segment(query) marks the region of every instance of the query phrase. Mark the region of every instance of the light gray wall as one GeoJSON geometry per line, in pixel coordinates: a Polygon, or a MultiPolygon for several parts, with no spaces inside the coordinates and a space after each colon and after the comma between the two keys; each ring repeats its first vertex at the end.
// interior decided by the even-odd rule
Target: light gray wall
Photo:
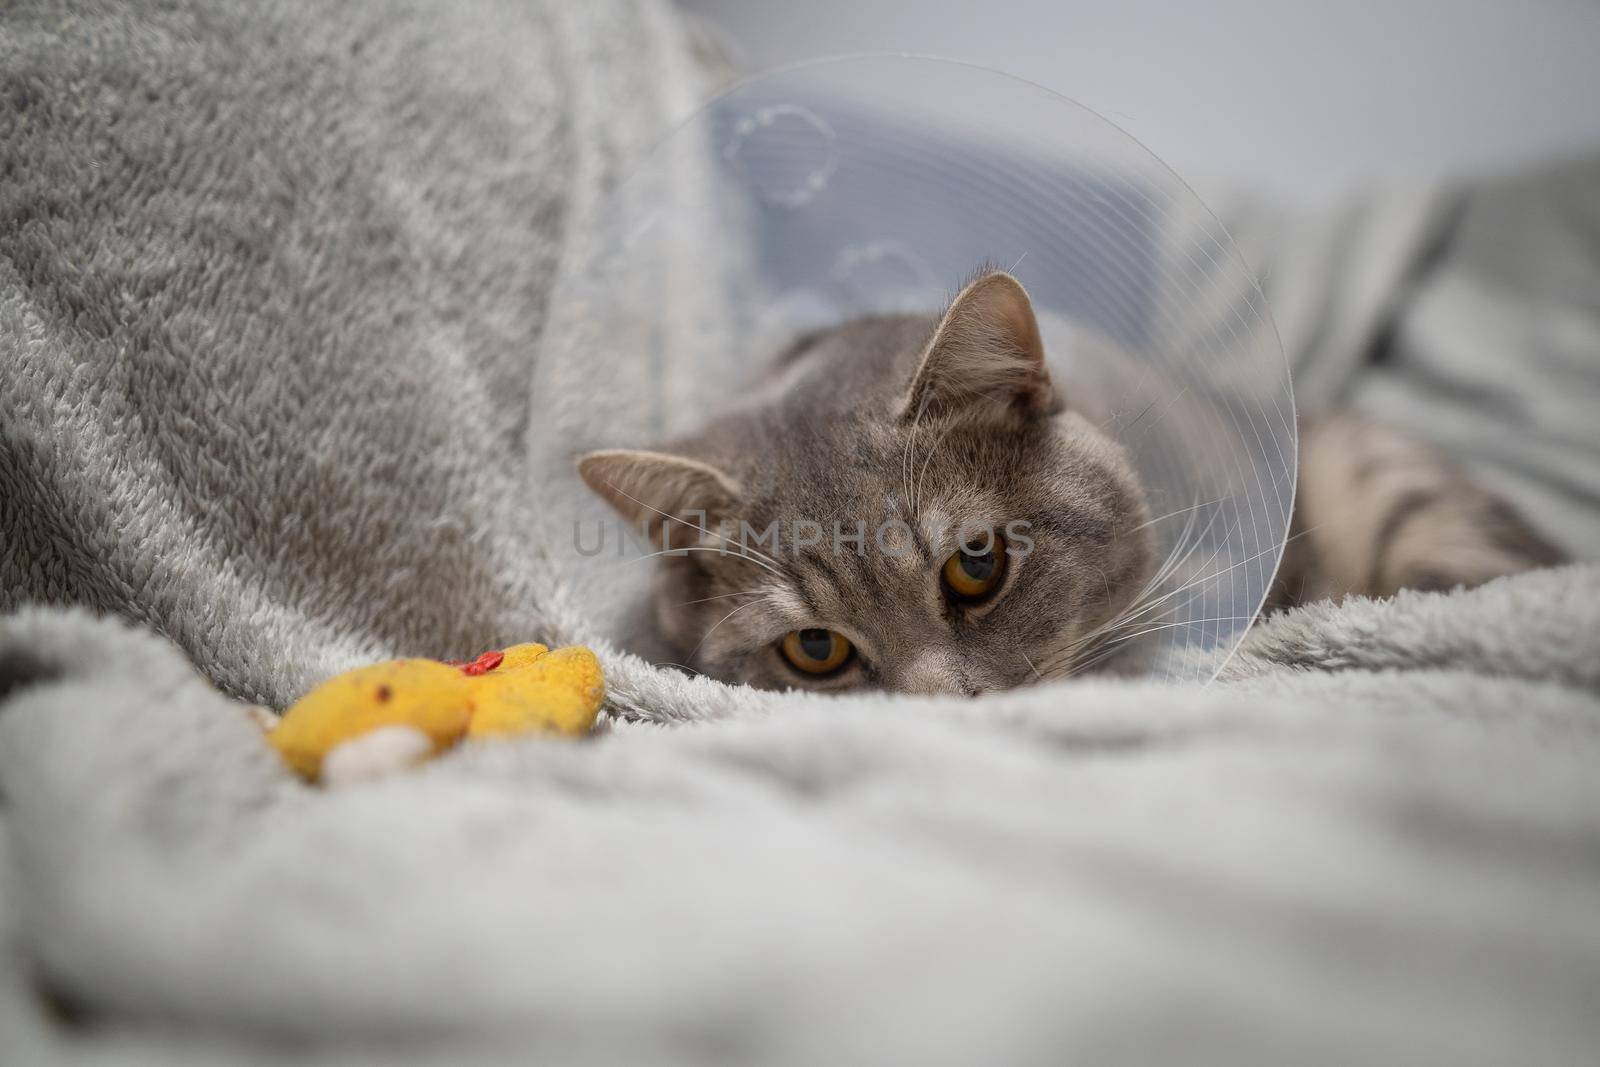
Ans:
{"type": "Polygon", "coordinates": [[[1370,177],[1503,169],[1534,158],[1600,148],[1600,0],[1459,0],[1319,3],[1261,0],[1186,3],[1157,0],[979,3],[966,0],[787,0],[684,0],[684,6],[711,17],[737,42],[750,69],[843,52],[908,51],[965,59],[1026,77],[1081,101],[1126,128],[1189,180],[1247,182],[1290,196],[1314,198],[1370,177]]]}

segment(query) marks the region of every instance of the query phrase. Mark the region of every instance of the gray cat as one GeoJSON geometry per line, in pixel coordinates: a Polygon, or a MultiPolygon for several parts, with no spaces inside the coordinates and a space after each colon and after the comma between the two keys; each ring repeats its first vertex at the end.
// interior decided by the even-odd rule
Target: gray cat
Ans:
{"type": "MultiPolygon", "coordinates": [[[[680,663],[714,677],[769,688],[880,689],[972,695],[1085,671],[1137,668],[1118,655],[1125,622],[1157,566],[1146,499],[1128,454],[1053,388],[1031,302],[1011,275],[992,270],[966,286],[942,317],[896,316],[862,319],[807,337],[789,348],[743,403],[700,433],[656,451],[612,450],[584,455],[578,465],[585,482],[663,551],[654,594],[655,625],[680,663]]],[[[1294,536],[1274,593],[1274,605],[1345,593],[1388,594],[1403,586],[1451,587],[1558,561],[1559,555],[1502,503],[1474,485],[1440,455],[1385,429],[1342,415],[1306,429],[1294,536]]]]}

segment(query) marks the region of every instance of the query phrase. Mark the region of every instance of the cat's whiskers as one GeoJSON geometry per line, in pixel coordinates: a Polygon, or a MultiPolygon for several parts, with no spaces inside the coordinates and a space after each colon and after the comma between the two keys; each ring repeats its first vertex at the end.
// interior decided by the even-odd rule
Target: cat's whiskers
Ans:
{"type": "Polygon", "coordinates": [[[1170,629],[1221,622],[1232,622],[1251,621],[1255,616],[1213,616],[1196,620],[1182,620],[1153,625],[1125,635],[1120,635],[1091,657],[1074,666],[1069,676],[1084,672],[1120,653],[1127,642],[1143,636],[1170,629]]]}
{"type": "Polygon", "coordinates": [[[1221,503],[1226,498],[1220,497],[1212,500],[1200,502],[1150,519],[1131,528],[1130,533],[1140,531],[1158,523],[1185,513],[1194,511],[1200,508],[1206,507],[1221,503]]]}
{"type": "MultiPolygon", "coordinates": [[[[1141,440],[1149,434],[1189,391],[1189,387],[1185,385],[1180,391],[1169,400],[1155,420],[1146,426],[1139,439],[1141,440]]],[[[1120,429],[1118,440],[1122,440],[1120,434],[1125,433],[1130,430],[1146,415],[1153,405],[1153,401],[1134,422],[1120,429]]]]}
{"type": "MultiPolygon", "coordinates": [[[[1152,604],[1157,603],[1170,597],[1179,594],[1200,584],[1225,575],[1238,568],[1280,551],[1279,545],[1273,545],[1248,557],[1238,560],[1221,570],[1210,574],[1204,574],[1158,598],[1152,604]]],[[[1299,532],[1285,539],[1284,547],[1320,528],[1320,525],[1299,532]]],[[[1223,545],[1219,545],[1217,549],[1207,561],[1207,567],[1220,552],[1223,545]]],[[[1224,545],[1232,531],[1224,533],[1224,545]]]]}
{"type": "MultiPolygon", "coordinates": [[[[1128,425],[1128,427],[1119,427],[1117,431],[1119,434],[1128,428],[1136,424],[1154,407],[1157,401],[1152,399],[1128,425]]],[[[1106,424],[1114,420],[1122,414],[1120,411],[1116,411],[1100,425],[1103,430],[1106,424]]]]}
{"type": "Polygon", "coordinates": [[[914,513],[918,519],[921,515],[922,488],[928,467],[944,442],[955,427],[952,423],[940,434],[928,451],[917,478],[914,488],[914,513]]]}
{"type": "Polygon", "coordinates": [[[690,665],[673,661],[664,661],[654,661],[657,666],[677,667],[689,672],[695,676],[706,677],[705,673],[690,665]]]}
{"type": "Polygon", "coordinates": [[[1116,634],[1109,638],[1088,657],[1075,664],[1072,673],[1079,673],[1096,665],[1104,659],[1120,651],[1122,646],[1128,642],[1148,634],[1176,628],[1198,626],[1218,622],[1251,622],[1256,616],[1211,616],[1195,619],[1180,619],[1156,623],[1155,619],[1168,619],[1188,604],[1177,606],[1156,616],[1138,629],[1116,634]]]}
{"type": "MultiPolygon", "coordinates": [[[[1099,648],[1120,628],[1134,623],[1171,596],[1191,587],[1203,578],[1167,593],[1156,595],[1171,575],[1184,565],[1203,543],[1219,512],[1214,513],[1197,535],[1194,530],[1198,517],[1198,504],[1174,513],[1190,512],[1190,516],[1179,535],[1175,549],[1124,607],[1099,625],[1052,649],[1047,660],[1046,672],[1069,671],[1086,650],[1099,648]]],[[[1206,565],[1216,558],[1214,553],[1206,565]]]]}
{"type": "Polygon", "coordinates": [[[766,595],[770,590],[765,589],[749,589],[679,602],[675,606],[686,606],[734,597],[759,594],[766,595]]]}
{"type": "Polygon", "coordinates": [[[1191,510],[1191,515],[1179,535],[1174,551],[1150,577],[1124,608],[1096,628],[1078,637],[1072,644],[1079,645],[1120,624],[1132,613],[1142,610],[1149,599],[1200,545],[1215,519],[1215,514],[1198,536],[1194,536],[1194,525],[1198,518],[1191,510]],[[1189,548],[1183,547],[1188,542],[1189,548]]]}
{"type": "MultiPolygon", "coordinates": [[[[1071,664],[1068,674],[1080,673],[1093,667],[1121,649],[1127,642],[1148,634],[1182,626],[1195,626],[1215,622],[1251,622],[1256,616],[1219,616],[1155,624],[1158,620],[1167,619],[1188,607],[1195,599],[1173,604],[1164,611],[1149,618],[1142,617],[1163,602],[1277,551],[1279,547],[1275,545],[1211,573],[1204,574],[1156,598],[1148,600],[1135,611],[1120,613],[1115,627],[1104,627],[1088,655],[1071,664]],[[1121,632],[1120,628],[1138,624],[1143,628],[1130,632],[1121,632]]],[[[1314,527],[1291,536],[1289,542],[1314,531],[1314,527]]],[[[1080,652],[1085,646],[1086,642],[1076,642],[1080,652]]]]}
{"type": "Polygon", "coordinates": [[[683,547],[663,549],[641,555],[624,562],[635,562],[664,557],[673,557],[692,552],[712,553],[726,558],[730,558],[757,565],[781,578],[786,577],[782,572],[754,557],[720,547],[700,546],[683,546],[683,547]]]}
{"type": "Polygon", "coordinates": [[[1188,606],[1191,601],[1179,603],[1152,617],[1146,616],[1167,601],[1248,561],[1241,561],[1224,571],[1202,576],[1158,596],[1145,595],[1138,598],[1107,622],[1083,635],[1073,643],[1065,660],[1071,666],[1070,673],[1076,673],[1084,669],[1083,653],[1087,651],[1091,657],[1107,645],[1120,643],[1125,640],[1124,629],[1129,626],[1146,624],[1156,619],[1164,619],[1188,606]]]}
{"type": "Polygon", "coordinates": [[[906,430],[905,441],[902,451],[900,489],[902,510],[910,514],[911,500],[910,472],[914,469],[914,450],[916,438],[919,428],[922,411],[920,407],[906,430]]]}
{"type": "MultiPolygon", "coordinates": [[[[1147,586],[1148,592],[1140,596],[1136,605],[1130,605],[1130,609],[1122,614],[1125,619],[1130,619],[1203,582],[1209,581],[1226,573],[1230,570],[1259,558],[1261,553],[1248,559],[1239,561],[1223,571],[1208,575],[1203,574],[1199,577],[1158,596],[1153,596],[1154,589],[1147,586]]],[[[1231,529],[1224,532],[1223,537],[1211,555],[1201,566],[1202,570],[1212,564],[1227,545],[1227,539],[1233,533],[1231,529]]],[[[1168,573],[1175,573],[1198,548],[1202,542],[1197,541],[1168,573]]]]}
{"type": "Polygon", "coordinates": [[[927,410],[927,404],[925,400],[919,407],[908,428],[905,453],[903,454],[902,483],[903,502],[907,520],[914,524],[920,515],[920,506],[917,500],[917,493],[913,481],[913,476],[917,469],[916,460],[916,444],[922,432],[922,419],[927,410]]]}
{"type": "Polygon", "coordinates": [[[764,603],[769,599],[770,594],[764,594],[758,599],[738,606],[724,616],[705,633],[690,652],[686,658],[693,660],[705,643],[715,632],[719,627],[740,612],[764,603]]]}
{"type": "Polygon", "coordinates": [[[1032,671],[1036,681],[1042,681],[1043,677],[1038,668],[1027,654],[1019,649],[1018,651],[1020,656],[1027,664],[1032,671]]]}
{"type": "Polygon", "coordinates": [[[1147,361],[1143,365],[1139,376],[1132,387],[1125,391],[1110,414],[1098,423],[1098,428],[1105,430],[1108,424],[1116,420],[1124,413],[1123,402],[1141,394],[1145,383],[1151,373],[1152,363],[1147,361]]]}

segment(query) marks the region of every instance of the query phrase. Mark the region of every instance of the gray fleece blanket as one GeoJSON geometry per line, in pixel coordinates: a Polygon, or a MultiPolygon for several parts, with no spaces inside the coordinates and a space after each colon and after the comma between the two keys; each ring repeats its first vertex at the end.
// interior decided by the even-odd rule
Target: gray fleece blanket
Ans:
{"type": "MultiPolygon", "coordinates": [[[[517,1062],[1588,1062],[1600,1037],[1600,567],[1580,565],[1457,593],[1313,607],[1268,622],[1210,687],[1098,681],[963,702],[757,694],[661,671],[610,650],[590,606],[574,599],[538,533],[541,494],[557,491],[551,443],[587,413],[571,396],[537,395],[539,362],[599,311],[565,299],[620,167],[705,91],[689,34],[656,4],[13,3],[0,10],[0,928],[0,1062],[517,1062]],[[266,749],[238,699],[280,706],[335,670],[397,654],[460,655],[530,637],[598,642],[616,715],[591,742],[471,745],[405,776],[339,792],[304,787],[266,749]]],[[[1511,183],[1370,198],[1314,220],[1241,201],[1227,215],[1265,279],[1291,355],[1319,396],[1416,414],[1417,431],[1446,441],[1461,426],[1465,453],[1583,559],[1600,543],[1593,395],[1600,347],[1593,164],[1511,183]]]]}

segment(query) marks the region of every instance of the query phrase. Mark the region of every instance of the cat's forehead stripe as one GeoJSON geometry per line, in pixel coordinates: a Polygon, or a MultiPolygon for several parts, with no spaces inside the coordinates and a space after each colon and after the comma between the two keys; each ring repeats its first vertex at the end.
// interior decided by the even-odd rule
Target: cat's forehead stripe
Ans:
{"type": "Polygon", "coordinates": [[[866,554],[859,555],[848,546],[838,554],[827,552],[802,556],[796,560],[792,569],[801,596],[815,615],[828,615],[840,612],[855,613],[869,610],[881,600],[889,586],[880,568],[882,560],[888,558],[878,555],[875,548],[869,548],[866,554]]]}

